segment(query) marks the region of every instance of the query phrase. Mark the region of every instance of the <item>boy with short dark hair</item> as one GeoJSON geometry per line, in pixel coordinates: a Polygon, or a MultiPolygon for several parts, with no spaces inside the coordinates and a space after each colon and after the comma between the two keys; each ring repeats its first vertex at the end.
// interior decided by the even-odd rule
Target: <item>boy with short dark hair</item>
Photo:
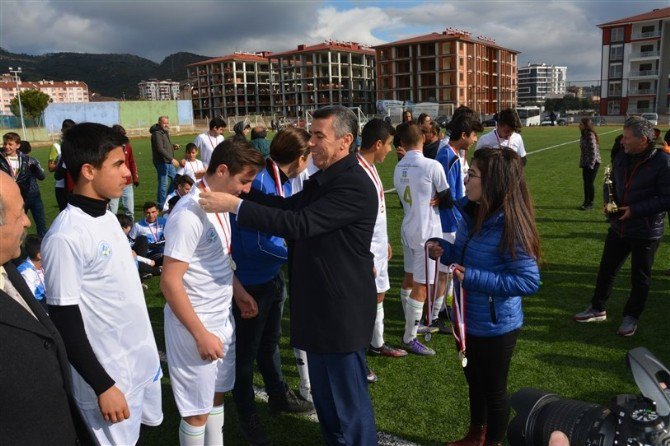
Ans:
{"type": "Polygon", "coordinates": [[[141,252],[136,249],[137,253],[142,256],[148,257],[156,261],[156,264],[160,266],[162,262],[163,249],[165,240],[163,232],[167,220],[159,214],[156,203],[152,201],[146,201],[143,206],[145,218],[135,223],[132,228],[128,236],[137,243],[145,243],[142,239],[146,240],[147,251],[141,250],[141,252]]]}
{"type": "Polygon", "coordinates": [[[74,366],[73,383],[75,399],[86,422],[102,444],[137,444],[141,424],[156,426],[162,422],[160,378],[162,374],[157,350],[142,289],[128,242],[115,217],[107,208],[109,199],[121,196],[130,173],[126,165],[122,146],[127,142],[126,137],[101,124],[83,123],[68,129],[62,144],[62,156],[75,183],[69,204],[54,221],[42,245],[49,312],[65,343],[69,361],[74,366]]]}

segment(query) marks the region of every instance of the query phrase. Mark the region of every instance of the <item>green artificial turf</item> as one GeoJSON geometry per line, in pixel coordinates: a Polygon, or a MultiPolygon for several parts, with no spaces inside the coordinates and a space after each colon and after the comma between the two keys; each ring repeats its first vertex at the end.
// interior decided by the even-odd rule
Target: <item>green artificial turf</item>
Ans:
{"type": "MultiPolygon", "coordinates": [[[[605,404],[617,393],[638,393],[633,379],[625,364],[625,351],[638,346],[648,347],[662,362],[670,366],[670,332],[667,307],[670,297],[670,277],[663,274],[670,266],[670,236],[665,236],[657,253],[651,293],[636,336],[624,339],[615,334],[630,281],[628,261],[619,274],[608,310],[609,318],[604,323],[578,324],[570,320],[573,314],[586,308],[590,300],[607,226],[599,210],[581,211],[577,208],[582,202],[582,181],[579,166],[578,130],[576,126],[528,128],[522,132],[528,156],[526,172],[535,205],[543,252],[541,268],[542,286],[538,294],[524,299],[525,323],[512,361],[509,383],[511,393],[523,387],[537,387],[569,398],[605,404]]],[[[428,344],[438,352],[431,358],[413,356],[397,359],[370,357],[368,365],[379,375],[379,382],[370,387],[378,429],[420,444],[432,445],[458,438],[468,429],[467,387],[450,335],[435,335],[428,344]]],[[[402,211],[395,193],[388,193],[387,200],[389,235],[395,254],[390,263],[391,290],[387,294],[385,308],[386,342],[398,346],[405,326],[398,294],[403,272],[399,235],[402,211]]],[[[277,445],[312,445],[321,443],[318,425],[301,417],[285,415],[270,419],[265,403],[258,403],[267,429],[277,445]]],[[[140,173],[140,187],[135,190],[135,218],[142,218],[142,202],[155,199],[156,180],[148,137],[131,140],[140,173]]],[[[178,417],[166,370],[163,392],[165,422],[147,433],[145,445],[177,445],[178,417]]],[[[150,281],[146,297],[159,349],[164,350],[162,309],[164,301],[155,278],[150,281]]],[[[596,201],[600,200],[603,167],[608,164],[612,143],[621,127],[599,127],[603,165],[596,181],[596,201]]],[[[228,446],[245,444],[237,430],[235,407],[230,396],[226,401],[225,441],[228,446]]],[[[285,335],[280,343],[283,369],[290,386],[297,389],[298,379],[291,348],[285,335]]],[[[57,209],[53,192],[53,176],[49,175],[41,185],[49,222],[56,216],[57,209]]],[[[386,189],[390,189],[396,158],[393,152],[379,168],[386,189]]],[[[33,155],[46,165],[48,149],[35,149],[33,155]]],[[[172,137],[173,142],[184,144],[193,140],[193,135],[172,137]]],[[[283,323],[284,333],[288,333],[290,317],[287,304],[283,323]]],[[[256,375],[256,384],[262,387],[262,380],[256,375]]]]}

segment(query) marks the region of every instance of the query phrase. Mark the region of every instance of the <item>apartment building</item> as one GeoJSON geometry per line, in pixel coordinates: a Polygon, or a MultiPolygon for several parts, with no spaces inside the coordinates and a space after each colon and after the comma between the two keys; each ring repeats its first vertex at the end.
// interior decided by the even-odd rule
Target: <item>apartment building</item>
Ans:
{"type": "Polygon", "coordinates": [[[275,103],[275,112],[287,116],[304,116],[305,112],[324,106],[338,104],[350,107],[359,107],[365,114],[374,113],[375,107],[375,51],[355,42],[342,42],[330,40],[316,45],[298,45],[295,50],[272,54],[272,59],[276,61],[276,72],[274,78],[278,84],[279,90],[275,103]]]}
{"type": "Polygon", "coordinates": [[[484,115],[491,115],[502,109],[516,106],[517,98],[517,57],[518,51],[501,47],[494,40],[484,36],[473,36],[470,32],[448,27],[447,30],[380,45],[374,47],[377,57],[377,99],[419,102],[436,102],[441,105],[450,104],[454,108],[464,105],[484,115]]]}
{"type": "Polygon", "coordinates": [[[203,119],[221,115],[225,117],[252,114],[272,115],[273,95],[277,89],[276,83],[272,79],[270,53],[265,51],[256,53],[238,52],[221,57],[210,59],[196,63],[187,66],[187,76],[192,87],[191,91],[194,115],[195,119],[203,119]]]}
{"type": "Polygon", "coordinates": [[[617,116],[652,112],[663,114],[670,114],[670,7],[668,7],[598,25],[602,32],[601,94],[600,111],[602,115],[617,116]]]}
{"type": "Polygon", "coordinates": [[[166,80],[150,79],[146,81],[143,80],[138,83],[139,95],[140,99],[153,101],[170,100],[176,100],[180,99],[180,83],[177,81],[173,81],[169,79],[166,80]]]}
{"type": "Polygon", "coordinates": [[[561,98],[566,95],[567,67],[543,64],[529,64],[526,66],[518,68],[518,85],[517,100],[519,105],[532,105],[543,104],[547,98],[561,98]]]}
{"type": "MultiPolygon", "coordinates": [[[[54,103],[89,102],[89,98],[88,87],[86,83],[72,80],[64,81],[41,80],[36,82],[19,81],[19,87],[21,91],[32,89],[39,90],[49,95],[54,103]]],[[[15,78],[9,74],[0,75],[0,106],[2,115],[12,115],[9,107],[11,100],[15,98],[18,93],[17,84],[15,78]]]]}

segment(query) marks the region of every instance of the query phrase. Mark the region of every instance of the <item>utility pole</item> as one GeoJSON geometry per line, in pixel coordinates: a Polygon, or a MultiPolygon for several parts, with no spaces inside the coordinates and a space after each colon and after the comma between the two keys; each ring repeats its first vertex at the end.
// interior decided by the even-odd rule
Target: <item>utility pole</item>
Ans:
{"type": "Polygon", "coordinates": [[[19,67],[15,70],[11,67],[9,67],[9,72],[15,76],[16,83],[17,87],[17,96],[19,104],[20,118],[22,129],[23,139],[26,140],[26,130],[23,111],[22,107],[22,103],[20,95],[21,91],[20,90],[20,81],[19,74],[23,73],[21,67],[19,67]]]}

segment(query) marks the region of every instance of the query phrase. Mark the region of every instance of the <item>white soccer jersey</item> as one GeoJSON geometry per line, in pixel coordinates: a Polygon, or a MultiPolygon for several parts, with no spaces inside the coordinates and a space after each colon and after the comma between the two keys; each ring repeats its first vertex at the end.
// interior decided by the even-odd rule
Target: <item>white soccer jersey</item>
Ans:
{"type": "Polygon", "coordinates": [[[187,175],[195,181],[193,182],[197,181],[196,177],[196,173],[205,170],[206,168],[204,164],[201,160],[196,159],[195,161],[191,161],[185,160],[185,166],[177,170],[177,175],[187,175]]]}
{"type": "Polygon", "coordinates": [[[491,147],[495,148],[502,147],[509,148],[515,151],[521,157],[525,157],[526,153],[522,137],[519,133],[513,132],[509,139],[504,139],[499,136],[496,129],[481,136],[478,140],[475,150],[485,147],[491,147]]]}
{"type": "Polygon", "coordinates": [[[371,251],[375,257],[375,261],[388,256],[388,241],[387,226],[386,209],[383,186],[375,165],[369,163],[359,152],[358,157],[359,163],[364,169],[373,183],[378,196],[378,212],[375,224],[371,246],[371,251]]]}
{"type": "MultiPolygon", "coordinates": [[[[103,216],[94,218],[75,206],[69,205],[55,219],[42,244],[48,305],[64,306],[78,305],[84,324],[86,334],[97,359],[124,394],[131,395],[160,377],[160,362],[136,265],[126,236],[121,229],[115,215],[108,211],[103,216]]],[[[74,397],[82,409],[91,409],[99,407],[97,397],[92,389],[73,368],[72,376],[74,397]]]]}
{"type": "Polygon", "coordinates": [[[437,161],[425,157],[420,150],[410,150],[397,164],[394,173],[394,185],[402,203],[404,211],[404,216],[401,228],[401,235],[403,244],[413,249],[423,249],[425,241],[432,237],[441,237],[442,233],[438,208],[429,204],[436,194],[448,190],[448,185],[442,165],[437,161]]]}
{"type": "Polygon", "coordinates": [[[231,267],[230,246],[231,238],[229,213],[206,213],[198,203],[200,191],[198,185],[194,185],[189,194],[182,197],[172,211],[165,229],[165,244],[164,255],[189,264],[183,282],[186,292],[195,311],[207,327],[207,321],[216,327],[228,319],[232,302],[233,271],[231,267]]]}
{"type": "Polygon", "coordinates": [[[295,177],[289,180],[291,184],[292,196],[303,190],[303,183],[311,176],[320,169],[315,165],[313,161],[313,157],[310,156],[307,162],[307,167],[299,174],[295,177]]]}
{"type": "Polygon", "coordinates": [[[209,165],[213,150],[217,146],[224,141],[224,137],[221,135],[214,137],[209,134],[209,132],[205,132],[195,137],[194,143],[198,148],[200,152],[200,156],[202,161],[204,165],[209,165]]]}

